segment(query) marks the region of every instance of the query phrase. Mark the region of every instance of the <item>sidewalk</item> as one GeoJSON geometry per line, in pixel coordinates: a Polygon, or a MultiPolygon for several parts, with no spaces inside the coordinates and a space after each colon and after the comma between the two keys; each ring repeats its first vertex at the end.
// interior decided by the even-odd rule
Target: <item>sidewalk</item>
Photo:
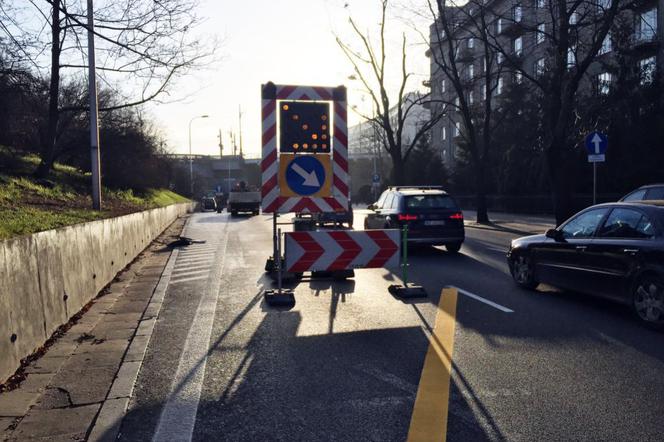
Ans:
{"type": "Polygon", "coordinates": [[[117,433],[120,420],[126,409],[160,306],[150,302],[171,253],[165,245],[175,240],[182,230],[186,218],[179,218],[163,233],[89,305],[89,309],[71,324],[69,328],[48,347],[43,355],[24,368],[25,378],[17,388],[0,394],[0,440],[7,441],[22,440],[39,441],[112,440],[117,433]]]}
{"type": "Polygon", "coordinates": [[[543,216],[515,214],[496,212],[489,212],[490,224],[478,224],[476,221],[476,211],[470,210],[464,210],[465,227],[494,230],[500,230],[523,235],[542,234],[547,230],[556,227],[555,219],[551,216],[543,216]]]}

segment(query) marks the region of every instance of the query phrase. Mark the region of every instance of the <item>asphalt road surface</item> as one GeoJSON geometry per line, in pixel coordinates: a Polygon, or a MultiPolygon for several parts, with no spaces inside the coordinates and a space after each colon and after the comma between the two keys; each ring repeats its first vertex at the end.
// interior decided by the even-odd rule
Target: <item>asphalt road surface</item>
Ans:
{"type": "MultiPolygon", "coordinates": [[[[543,288],[534,293],[514,287],[508,272],[504,255],[513,234],[495,230],[469,228],[461,253],[455,255],[434,247],[413,252],[410,270],[412,281],[426,287],[429,297],[405,302],[390,295],[386,287],[400,281],[398,268],[358,270],[354,279],[343,281],[306,279],[295,285],[296,305],[290,310],[266,306],[262,291],[273,286],[262,270],[271,250],[271,217],[263,216],[230,218],[228,214],[200,213],[191,216],[184,235],[207,241],[178,250],[163,306],[148,348],[129,409],[121,427],[121,440],[280,440],[399,441],[408,439],[465,441],[494,440],[662,440],[664,436],[664,335],[640,327],[624,307],[572,293],[543,288]]],[[[362,226],[363,216],[357,211],[355,225],[362,226]]]]}

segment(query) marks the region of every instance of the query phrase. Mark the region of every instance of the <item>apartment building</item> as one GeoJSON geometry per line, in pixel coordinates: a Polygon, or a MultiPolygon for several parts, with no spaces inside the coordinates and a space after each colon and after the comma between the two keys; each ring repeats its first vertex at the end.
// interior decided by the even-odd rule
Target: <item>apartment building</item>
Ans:
{"type": "MultiPolygon", "coordinates": [[[[349,128],[349,156],[351,159],[362,158],[372,158],[375,156],[387,155],[383,150],[383,139],[382,131],[369,121],[364,121],[349,128]]],[[[408,147],[422,125],[428,121],[431,117],[430,111],[418,102],[422,99],[420,92],[410,92],[405,95],[403,101],[404,107],[414,103],[419,103],[412,105],[404,122],[404,127],[402,133],[402,142],[404,148],[408,147]]],[[[399,107],[395,106],[390,109],[390,117],[394,127],[396,128],[396,115],[399,107]]]]}
{"type": "MultiPolygon", "coordinates": [[[[502,95],[510,84],[524,82],[524,71],[536,78],[547,73],[552,59],[551,40],[559,32],[557,9],[547,0],[472,0],[462,6],[447,8],[445,12],[450,35],[446,35],[440,20],[430,26],[430,48],[427,52],[430,61],[430,84],[433,102],[431,112],[443,112],[445,116],[432,130],[432,146],[439,151],[444,163],[450,168],[454,168],[459,152],[464,130],[458,109],[459,97],[449,78],[441,67],[439,61],[452,51],[457,68],[463,81],[466,101],[476,113],[482,113],[487,90],[486,82],[489,77],[493,109],[500,108],[502,95]],[[491,50],[487,58],[479,28],[482,24],[499,50],[491,50]]],[[[615,54],[619,48],[630,56],[620,58],[620,62],[633,64],[632,68],[639,72],[641,85],[652,82],[664,57],[661,32],[663,16],[660,12],[663,0],[638,0],[628,3],[615,19],[611,32],[602,43],[596,58],[586,72],[578,90],[583,93],[608,94],[619,66],[615,54]]],[[[567,56],[568,69],[573,69],[576,63],[583,58],[601,19],[611,5],[611,0],[585,0],[569,17],[570,34],[572,39],[567,56]]]]}

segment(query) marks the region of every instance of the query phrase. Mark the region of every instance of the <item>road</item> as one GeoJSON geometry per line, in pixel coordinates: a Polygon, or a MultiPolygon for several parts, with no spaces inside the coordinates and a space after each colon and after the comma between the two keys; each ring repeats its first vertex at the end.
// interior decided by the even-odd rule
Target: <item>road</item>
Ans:
{"type": "MultiPolygon", "coordinates": [[[[513,286],[503,257],[513,234],[498,230],[467,228],[467,241],[457,256],[437,248],[419,249],[412,255],[410,275],[430,293],[427,298],[405,301],[392,297],[386,288],[398,280],[398,269],[357,270],[355,279],[345,281],[305,280],[294,286],[297,304],[291,310],[266,306],[261,292],[272,284],[263,274],[264,261],[271,252],[271,217],[265,216],[231,218],[225,213],[197,213],[190,218],[184,234],[207,242],[178,250],[172,257],[170,281],[120,433],[120,440],[291,440],[396,441],[420,435],[458,440],[661,440],[664,429],[662,402],[664,395],[664,348],[661,334],[640,327],[623,307],[603,301],[544,288],[532,293],[513,286]],[[459,287],[457,298],[440,298],[443,288],[459,287]],[[446,367],[451,365],[451,381],[446,383],[446,367]]],[[[362,226],[362,212],[355,215],[355,226],[362,226]]]]}

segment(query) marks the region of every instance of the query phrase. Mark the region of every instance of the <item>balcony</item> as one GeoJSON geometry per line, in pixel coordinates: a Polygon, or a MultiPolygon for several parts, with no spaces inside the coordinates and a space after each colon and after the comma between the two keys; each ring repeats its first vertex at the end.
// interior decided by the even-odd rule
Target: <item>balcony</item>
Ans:
{"type": "Polygon", "coordinates": [[[632,38],[632,47],[635,52],[644,53],[655,52],[659,48],[661,43],[659,37],[656,32],[651,31],[647,32],[641,32],[637,31],[632,38]]]}
{"type": "Polygon", "coordinates": [[[505,20],[502,27],[501,34],[511,38],[517,37],[525,33],[525,29],[522,22],[520,21],[509,20],[505,20]]]}
{"type": "Polygon", "coordinates": [[[461,49],[460,50],[457,59],[458,62],[465,63],[470,62],[474,60],[475,53],[474,52],[474,48],[471,48],[465,47],[461,49]]]}

